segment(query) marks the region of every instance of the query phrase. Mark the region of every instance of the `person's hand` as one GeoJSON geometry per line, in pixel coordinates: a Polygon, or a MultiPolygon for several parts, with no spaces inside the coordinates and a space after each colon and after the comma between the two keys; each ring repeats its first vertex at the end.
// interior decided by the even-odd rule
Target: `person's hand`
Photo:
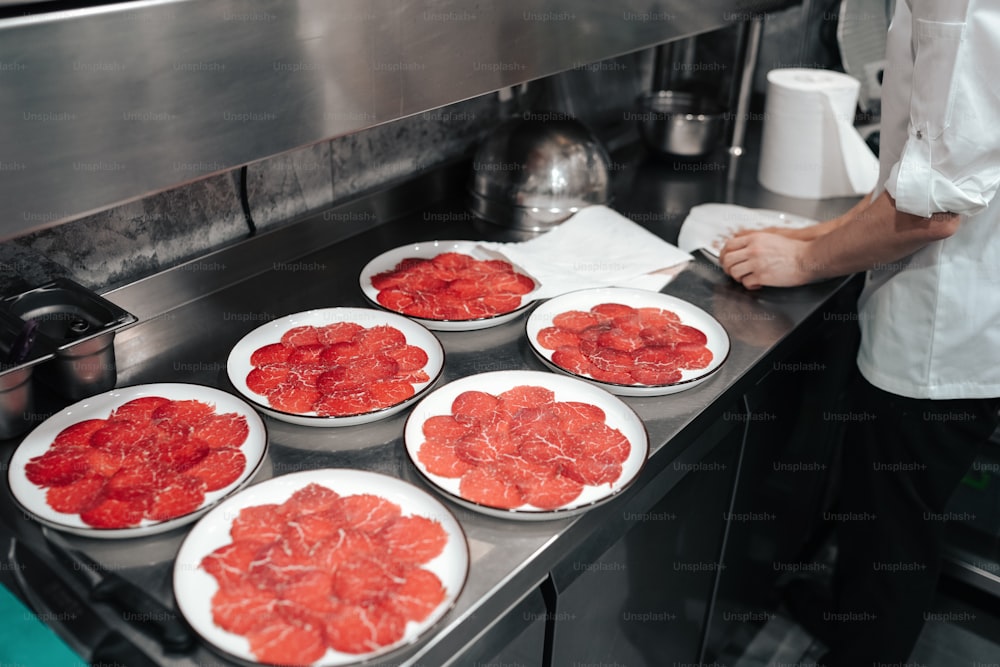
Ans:
{"type": "Polygon", "coordinates": [[[806,252],[809,244],[805,241],[789,238],[783,235],[761,231],[757,231],[735,235],[727,241],[720,254],[720,263],[725,272],[748,289],[753,290],[765,286],[789,287],[805,284],[811,280],[806,259],[806,252]]]}
{"type": "Polygon", "coordinates": [[[760,229],[740,229],[733,234],[733,237],[743,236],[760,232],[775,234],[791,239],[800,240],[811,240],[815,234],[814,230],[807,228],[793,228],[773,226],[760,229]]]}

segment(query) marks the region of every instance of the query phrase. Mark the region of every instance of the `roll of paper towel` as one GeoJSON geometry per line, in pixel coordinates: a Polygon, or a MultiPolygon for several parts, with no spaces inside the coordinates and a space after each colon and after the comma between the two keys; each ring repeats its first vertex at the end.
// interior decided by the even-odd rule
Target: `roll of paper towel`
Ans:
{"type": "Polygon", "coordinates": [[[776,193],[794,197],[815,199],[866,194],[874,188],[879,172],[878,160],[852,124],[861,83],[846,74],[819,69],[789,68],[771,70],[767,76],[768,80],[760,161],[758,167],[758,181],[766,188],[776,193]]]}

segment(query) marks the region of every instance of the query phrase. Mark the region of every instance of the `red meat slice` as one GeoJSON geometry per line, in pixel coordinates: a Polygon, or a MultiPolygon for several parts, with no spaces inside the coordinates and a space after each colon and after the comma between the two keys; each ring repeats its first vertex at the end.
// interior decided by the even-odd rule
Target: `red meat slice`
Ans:
{"type": "Polygon", "coordinates": [[[371,652],[385,645],[390,645],[402,639],[405,629],[405,620],[396,613],[379,606],[347,605],[337,614],[329,619],[324,628],[324,633],[327,644],[336,651],[351,654],[359,654],[371,652]]]}
{"type": "Polygon", "coordinates": [[[599,347],[592,353],[587,354],[587,350],[583,350],[591,363],[596,369],[616,373],[628,373],[634,364],[632,355],[620,350],[607,347],[599,347]]]}
{"type": "Polygon", "coordinates": [[[661,327],[666,326],[672,323],[677,325],[681,322],[680,317],[675,313],[669,310],[651,307],[641,307],[637,309],[640,321],[646,326],[655,327],[661,327]]]}
{"type": "Polygon", "coordinates": [[[38,486],[60,486],[72,483],[81,479],[87,475],[90,469],[88,455],[91,450],[87,447],[66,445],[56,449],[50,449],[43,454],[30,459],[25,466],[25,471],[27,479],[38,486]]]}
{"type": "Polygon", "coordinates": [[[173,476],[173,474],[168,475],[158,464],[147,458],[134,465],[124,466],[107,481],[105,493],[109,498],[126,501],[142,501],[151,497],[162,477],[173,476]]]}
{"type": "Polygon", "coordinates": [[[644,326],[638,313],[634,310],[627,314],[617,316],[612,319],[612,326],[614,330],[623,334],[629,337],[637,336],[644,326]]]}
{"type": "Polygon", "coordinates": [[[490,281],[494,292],[521,296],[528,293],[535,289],[535,282],[528,276],[521,274],[511,272],[499,275],[490,281]]]}
{"type": "Polygon", "coordinates": [[[147,503],[143,500],[126,501],[107,497],[79,513],[81,520],[86,524],[95,528],[106,529],[126,528],[136,526],[140,523],[145,513],[147,503]]]}
{"type": "Polygon", "coordinates": [[[288,361],[290,355],[295,348],[281,343],[273,343],[258,348],[251,354],[250,363],[254,366],[261,366],[276,363],[283,363],[288,361]]]}
{"type": "Polygon", "coordinates": [[[285,332],[281,338],[281,343],[293,347],[297,347],[307,345],[314,345],[319,343],[319,332],[317,327],[306,325],[292,328],[285,332]]]}
{"type": "Polygon", "coordinates": [[[401,515],[401,509],[399,505],[373,494],[358,494],[350,496],[342,497],[337,504],[336,509],[344,513],[347,524],[354,529],[369,532],[377,531],[387,524],[401,515]]]}
{"type": "Polygon", "coordinates": [[[338,512],[327,510],[297,516],[287,519],[287,523],[283,529],[280,544],[296,558],[310,558],[314,547],[323,540],[337,533],[344,525],[343,516],[338,512]]]}
{"type": "Polygon", "coordinates": [[[280,411],[295,414],[312,413],[314,404],[321,399],[321,393],[316,389],[303,386],[292,386],[283,384],[266,394],[268,400],[271,406],[280,411]]]}
{"type": "Polygon", "coordinates": [[[556,350],[563,346],[578,347],[580,343],[580,339],[577,333],[564,329],[552,326],[544,328],[539,331],[536,338],[539,345],[547,349],[556,350]]]}
{"type": "Polygon", "coordinates": [[[505,421],[497,424],[498,428],[492,428],[484,430],[474,430],[457,441],[455,445],[455,456],[464,462],[474,465],[482,465],[495,462],[506,456],[512,455],[517,452],[517,443],[510,437],[509,426],[505,421]]]}
{"type": "Polygon", "coordinates": [[[561,475],[556,475],[548,478],[542,483],[523,489],[525,501],[532,506],[545,510],[553,510],[564,506],[576,500],[583,491],[583,484],[577,481],[561,475]]]}
{"type": "Polygon", "coordinates": [[[710,364],[713,358],[712,352],[706,347],[696,344],[688,344],[682,343],[677,345],[679,355],[682,360],[684,368],[693,370],[705,368],[710,364]]]}
{"type": "Polygon", "coordinates": [[[261,548],[261,543],[254,541],[235,541],[218,548],[203,558],[200,565],[207,572],[214,577],[221,588],[233,588],[241,586],[244,582],[247,570],[261,548]]]}
{"type": "Polygon", "coordinates": [[[375,353],[387,348],[402,346],[406,344],[406,339],[403,333],[394,327],[387,325],[377,325],[369,328],[364,329],[357,334],[356,340],[367,353],[375,353]]]}
{"type": "Polygon", "coordinates": [[[194,466],[207,456],[210,450],[209,446],[205,442],[195,438],[185,438],[181,437],[162,443],[156,449],[153,460],[168,469],[175,472],[182,472],[194,466]]]}
{"type": "Polygon", "coordinates": [[[456,420],[464,424],[473,425],[491,421],[499,404],[499,398],[488,393],[480,391],[467,391],[458,395],[454,400],[451,407],[451,411],[456,420]]]}
{"type": "Polygon", "coordinates": [[[426,619],[438,606],[445,598],[446,592],[439,578],[433,573],[422,568],[413,568],[406,573],[405,580],[397,590],[391,600],[387,600],[382,604],[391,605],[393,610],[407,620],[420,622],[426,619]]]}
{"type": "Polygon", "coordinates": [[[579,349],[568,347],[562,347],[553,352],[551,359],[553,364],[570,372],[580,375],[589,375],[593,367],[590,361],[579,349]]]}
{"type": "Polygon", "coordinates": [[[604,423],[606,416],[604,410],[597,406],[588,403],[573,401],[564,401],[556,403],[553,407],[553,411],[560,421],[562,429],[568,433],[574,433],[596,423],[604,423]]]}
{"type": "Polygon", "coordinates": [[[311,550],[311,560],[317,567],[331,572],[335,571],[343,564],[369,558],[375,558],[384,553],[384,545],[372,538],[368,533],[347,528],[341,528],[335,533],[317,542],[311,550]]]}
{"type": "Polygon", "coordinates": [[[303,345],[293,348],[287,358],[287,362],[295,367],[297,365],[302,366],[317,365],[322,363],[321,358],[327,347],[321,344],[317,343],[315,344],[303,345]]]}
{"type": "Polygon", "coordinates": [[[208,450],[207,454],[198,462],[185,471],[185,475],[198,479],[205,483],[207,491],[214,491],[225,488],[237,480],[242,474],[246,467],[247,461],[245,456],[240,449],[233,447],[221,447],[208,450]]]}
{"type": "Polygon", "coordinates": [[[406,373],[422,369],[428,363],[429,358],[426,352],[420,347],[413,345],[403,345],[382,351],[384,354],[395,362],[399,373],[406,373]]]}
{"type": "Polygon", "coordinates": [[[278,388],[280,384],[286,380],[290,372],[290,367],[286,364],[274,364],[256,368],[249,372],[246,379],[247,387],[253,392],[264,395],[278,388]]]}
{"type": "Polygon", "coordinates": [[[417,304],[414,295],[409,292],[398,288],[396,289],[384,289],[378,293],[376,299],[379,304],[393,311],[408,314],[415,314],[411,312],[417,304]]]}
{"type": "Polygon", "coordinates": [[[484,466],[475,468],[464,475],[460,481],[459,490],[461,496],[467,500],[492,507],[507,509],[517,507],[524,504],[524,498],[517,486],[499,478],[492,468],[484,466]]]}
{"type": "Polygon", "coordinates": [[[447,478],[459,478],[474,467],[457,457],[453,440],[437,437],[430,437],[422,444],[417,455],[418,461],[426,467],[429,473],[447,478]]]}
{"type": "Polygon", "coordinates": [[[250,541],[260,543],[271,543],[281,538],[281,527],[285,514],[277,504],[262,504],[241,509],[231,526],[230,533],[234,541],[250,541]]]}
{"type": "Polygon", "coordinates": [[[616,463],[605,463],[592,459],[582,457],[567,463],[563,467],[563,474],[567,477],[583,484],[592,485],[611,484],[620,477],[622,470],[621,465],[616,463]]]}
{"type": "Polygon", "coordinates": [[[157,396],[147,396],[131,400],[123,404],[114,410],[109,418],[113,421],[130,421],[138,423],[148,423],[152,418],[153,412],[159,407],[170,402],[170,399],[157,396]]]}
{"type": "Polygon", "coordinates": [[[472,257],[463,253],[451,252],[447,252],[439,254],[430,260],[435,268],[455,271],[459,271],[467,268],[473,265],[476,260],[472,257]]]}
{"type": "Polygon", "coordinates": [[[352,340],[363,328],[361,325],[351,322],[335,322],[322,327],[317,331],[318,342],[327,346],[352,340]]]}
{"type": "Polygon", "coordinates": [[[519,455],[527,461],[534,464],[545,466],[555,471],[561,470],[563,466],[573,462],[580,453],[582,446],[574,437],[556,428],[547,428],[530,432],[521,441],[518,451],[519,455]]]}
{"type": "Polygon", "coordinates": [[[593,424],[589,427],[581,431],[577,435],[583,443],[582,456],[604,463],[623,463],[628,457],[631,450],[631,446],[627,438],[619,431],[602,422],[593,424]]]}
{"type": "Polygon", "coordinates": [[[147,425],[131,421],[111,421],[105,426],[95,431],[91,436],[90,442],[92,447],[114,454],[122,455],[132,450],[136,444],[146,436],[147,430],[147,425]]]}
{"type": "Polygon", "coordinates": [[[160,406],[153,411],[151,416],[155,420],[165,421],[173,425],[191,428],[208,416],[214,413],[214,406],[197,400],[189,399],[187,400],[174,400],[160,406]]]}
{"type": "Polygon", "coordinates": [[[553,326],[574,333],[580,333],[585,329],[599,323],[599,318],[591,313],[575,310],[558,313],[553,319],[553,326]]]}
{"type": "Polygon", "coordinates": [[[601,321],[610,321],[617,317],[634,315],[637,311],[633,308],[624,304],[610,303],[604,303],[593,306],[589,311],[601,321]]]}
{"type": "Polygon", "coordinates": [[[681,371],[677,369],[659,369],[647,366],[641,366],[632,370],[630,374],[634,382],[641,384],[652,386],[663,386],[673,384],[679,382],[683,376],[681,371]]]}
{"type": "Polygon", "coordinates": [[[419,370],[410,372],[401,377],[411,384],[422,384],[430,381],[430,376],[422,370],[419,370]]]}
{"type": "Polygon", "coordinates": [[[216,414],[206,418],[195,426],[192,432],[192,438],[205,442],[210,448],[217,448],[227,446],[241,446],[249,435],[249,427],[245,416],[233,412],[221,414],[216,414]]]}
{"type": "Polygon", "coordinates": [[[700,330],[694,327],[682,324],[675,327],[675,338],[678,343],[695,343],[699,345],[705,345],[707,342],[707,336],[700,330]]]}
{"type": "Polygon", "coordinates": [[[212,597],[212,613],[215,624],[229,632],[242,635],[267,627],[279,620],[276,610],[276,601],[270,592],[260,590],[244,581],[240,585],[230,586],[219,589],[212,597]]]}
{"type": "Polygon", "coordinates": [[[279,618],[263,628],[246,633],[250,648],[259,661],[275,665],[289,666],[310,665],[320,659],[327,650],[323,635],[319,629],[306,625],[297,625],[279,618]]]}
{"type": "Polygon", "coordinates": [[[325,627],[326,619],[342,610],[344,604],[332,597],[331,590],[332,574],[316,570],[303,575],[284,588],[280,594],[277,609],[282,618],[297,625],[308,625],[319,629],[325,627]]]}
{"type": "Polygon", "coordinates": [[[55,438],[52,447],[56,448],[68,445],[73,446],[85,446],[89,445],[92,434],[105,426],[108,422],[102,419],[91,419],[75,423],[62,430],[55,438]]]}
{"type": "Polygon", "coordinates": [[[554,403],[555,395],[553,391],[544,387],[521,385],[512,388],[499,394],[499,410],[506,414],[514,416],[523,409],[537,409],[554,403]]]}
{"type": "Polygon", "coordinates": [[[127,457],[123,452],[113,453],[91,448],[87,454],[87,460],[90,471],[103,477],[111,477],[121,468],[127,457]]]}
{"type": "Polygon", "coordinates": [[[590,376],[599,381],[607,383],[625,385],[630,385],[634,383],[634,379],[629,371],[616,371],[604,370],[594,365],[591,370],[590,376]]]}
{"type": "Polygon", "coordinates": [[[335,343],[328,346],[321,355],[321,360],[324,365],[328,366],[347,365],[353,362],[365,353],[359,342],[353,341],[348,341],[335,343]]]}
{"type": "Polygon", "coordinates": [[[488,295],[482,298],[482,303],[485,308],[476,316],[481,317],[500,315],[511,312],[521,307],[522,301],[521,296],[511,296],[500,294],[495,295],[488,295]]]}
{"type": "Polygon", "coordinates": [[[377,409],[368,391],[364,388],[339,391],[328,394],[321,394],[319,399],[313,406],[316,413],[321,416],[342,417],[363,414],[377,409]]]}
{"type": "Polygon", "coordinates": [[[101,495],[106,480],[100,475],[91,475],[66,485],[49,488],[46,494],[46,501],[49,506],[56,511],[71,514],[77,514],[93,505],[101,495]]]}
{"type": "Polygon", "coordinates": [[[332,585],[332,590],[335,596],[345,602],[354,604],[369,603],[377,601],[388,591],[395,588],[400,584],[390,567],[380,560],[368,559],[362,559],[343,563],[337,568],[332,585]]]}
{"type": "Polygon", "coordinates": [[[329,510],[335,507],[340,495],[328,487],[315,483],[311,483],[294,492],[282,505],[285,512],[290,516],[297,516],[329,510]]]}
{"type": "Polygon", "coordinates": [[[448,535],[439,522],[419,515],[401,517],[388,524],[379,532],[379,536],[389,549],[389,556],[394,562],[407,564],[418,565],[431,561],[443,552],[448,540],[448,535]]]}
{"type": "Polygon", "coordinates": [[[427,419],[422,426],[422,432],[428,439],[439,438],[453,442],[457,440],[469,432],[469,428],[457,420],[451,415],[436,415],[427,419]]]}
{"type": "Polygon", "coordinates": [[[275,594],[280,594],[284,589],[298,578],[318,569],[298,554],[291,553],[280,540],[261,548],[251,563],[247,573],[247,581],[259,588],[268,590],[275,594]]]}
{"type": "Polygon", "coordinates": [[[185,515],[195,511],[201,506],[205,499],[206,486],[204,481],[185,475],[178,475],[171,481],[153,494],[152,502],[145,515],[148,520],[163,521],[185,515]]]}
{"type": "Polygon", "coordinates": [[[385,408],[393,406],[403,402],[412,397],[415,392],[413,387],[409,382],[391,380],[375,381],[368,389],[368,393],[372,400],[372,408],[385,408]]]}
{"type": "Polygon", "coordinates": [[[492,286],[487,284],[482,279],[464,278],[460,278],[450,282],[445,289],[445,293],[458,299],[469,300],[482,297],[490,293],[492,286]]]}
{"type": "Polygon", "coordinates": [[[620,329],[615,329],[600,335],[597,340],[597,344],[602,347],[624,352],[633,352],[643,347],[644,343],[638,332],[631,334],[620,329]]]}

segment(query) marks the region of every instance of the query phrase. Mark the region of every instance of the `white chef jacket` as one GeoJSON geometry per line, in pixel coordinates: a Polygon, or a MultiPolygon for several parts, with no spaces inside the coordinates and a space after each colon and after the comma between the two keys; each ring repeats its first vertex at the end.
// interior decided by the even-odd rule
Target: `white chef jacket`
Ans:
{"type": "Polygon", "coordinates": [[[887,67],[884,78],[879,183],[894,197],[898,210],[926,217],[937,211],[962,214],[961,224],[953,236],[931,244],[899,262],[869,270],[859,306],[862,341],[858,356],[858,368],[867,380],[883,390],[907,397],[940,399],[1000,397],[1000,201],[996,196],[1000,180],[1000,4],[995,0],[898,0],[887,40],[887,67]]]}

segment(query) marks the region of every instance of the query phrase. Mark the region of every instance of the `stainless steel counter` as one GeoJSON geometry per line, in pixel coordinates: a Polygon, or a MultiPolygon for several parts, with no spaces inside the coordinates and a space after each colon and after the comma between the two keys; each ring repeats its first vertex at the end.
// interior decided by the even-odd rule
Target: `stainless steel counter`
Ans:
{"type": "MultiPolygon", "coordinates": [[[[246,332],[275,317],[316,307],[367,306],[356,279],[365,262],[384,250],[419,240],[460,238],[510,240],[514,234],[470,220],[451,186],[465,173],[461,164],[380,196],[366,199],[249,241],[106,295],[140,317],[140,323],[118,334],[119,386],[150,382],[194,382],[233,391],[226,377],[227,352],[246,332]]],[[[501,616],[531,594],[555,567],[590,560],[619,538],[664,495],[663,477],[677,472],[679,462],[695,463],[707,454],[692,444],[716,423],[747,418],[730,410],[747,387],[758,381],[809,327],[822,325],[823,306],[845,286],[845,278],[789,290],[744,291],[703,258],[698,258],[662,291],[690,301],[716,316],[733,338],[731,356],[711,379],[678,395],[624,399],[645,422],[651,439],[652,457],[638,481],[619,498],[576,518],[526,524],[491,518],[452,506],[468,536],[472,558],[470,577],[455,606],[426,639],[381,663],[396,665],[448,665],[484,635],[501,616]]],[[[691,204],[731,197],[732,202],[826,218],[849,207],[851,200],[804,201],[781,198],[762,192],[747,169],[728,180],[723,169],[681,171],[677,164],[645,159],[639,151],[617,156],[617,208],[670,241],[691,204]]],[[[403,413],[372,424],[332,429],[301,427],[267,419],[271,451],[256,481],[291,472],[322,467],[347,467],[390,474],[424,487],[402,452],[403,413]]],[[[438,333],[447,354],[442,383],[486,370],[545,369],[525,344],[523,317],[495,328],[467,333],[438,333]]],[[[122,541],[69,539],[93,557],[169,601],[171,563],[186,532],[181,529],[160,536],[122,541]]],[[[229,662],[203,647],[188,656],[169,656],[105,608],[99,612],[165,665],[221,665],[229,662]]],[[[27,541],[39,541],[38,527],[19,513],[5,483],[0,508],[27,541]]],[[[5,463],[17,443],[0,444],[5,463]]]]}

